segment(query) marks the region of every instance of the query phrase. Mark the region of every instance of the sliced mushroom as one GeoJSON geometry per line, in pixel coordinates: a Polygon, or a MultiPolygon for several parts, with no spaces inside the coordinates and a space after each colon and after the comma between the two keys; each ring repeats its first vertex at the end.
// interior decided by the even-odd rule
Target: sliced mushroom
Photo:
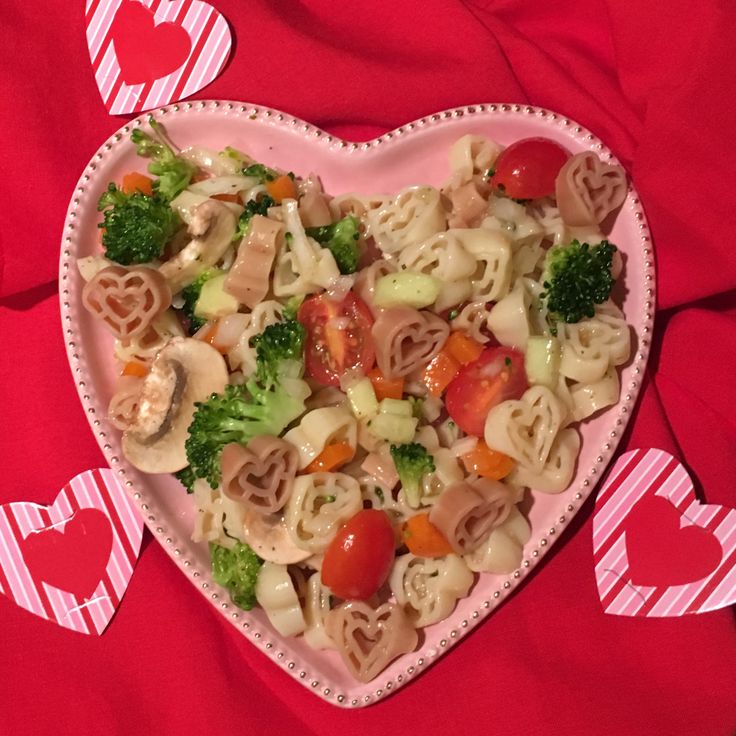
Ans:
{"type": "Polygon", "coordinates": [[[266,515],[249,510],[244,513],[244,535],[248,544],[258,556],[267,561],[284,565],[298,563],[310,557],[313,553],[296,546],[289,535],[283,516],[279,514],[270,514],[266,515]]]}
{"type": "Polygon", "coordinates": [[[213,393],[222,392],[228,382],[228,372],[224,357],[209,344],[195,339],[176,337],[171,340],[159,351],[142,386],[136,415],[130,426],[123,434],[122,445],[124,456],[138,469],[151,473],[177,472],[187,466],[185,445],[196,402],[205,400],[213,393]]]}
{"type": "Polygon", "coordinates": [[[173,295],[196,279],[203,270],[215,265],[224,255],[231,243],[237,227],[237,216],[223,203],[213,199],[209,199],[195,208],[189,227],[189,233],[193,236],[191,241],[178,253],[159,267],[159,272],[166,278],[173,295]]]}

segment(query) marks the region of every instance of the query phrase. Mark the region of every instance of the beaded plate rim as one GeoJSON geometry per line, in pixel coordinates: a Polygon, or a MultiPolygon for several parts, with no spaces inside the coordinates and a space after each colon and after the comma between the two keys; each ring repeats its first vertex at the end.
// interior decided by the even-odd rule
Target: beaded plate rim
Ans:
{"type": "Polygon", "coordinates": [[[636,402],[649,354],[656,299],[656,270],[653,246],[646,216],[635,187],[630,185],[626,203],[637,223],[644,256],[644,314],[640,316],[642,326],[629,384],[621,387],[623,398],[617,405],[618,414],[610,424],[611,431],[578,486],[573,498],[555,524],[538,538],[538,544],[526,554],[519,568],[505,577],[503,584],[476,606],[470,616],[452,624],[440,641],[437,649],[414,652],[400,659],[409,662],[395,677],[386,678],[380,675],[371,682],[346,689],[310,674],[310,666],[283,652],[272,632],[261,630],[248,614],[229,603],[226,592],[212,581],[209,571],[200,569],[185,555],[183,547],[167,530],[165,520],[159,517],[154,499],[128,477],[128,463],[116,454],[113,446],[116,430],[111,426],[90,385],[90,377],[79,349],[75,327],[79,279],[74,273],[78,231],[74,220],[99,162],[115,154],[131,130],[144,124],[150,115],[159,120],[175,115],[206,111],[238,116],[296,130],[308,139],[337,151],[339,155],[354,155],[389,146],[417,129],[441,125],[458,118],[482,115],[507,115],[538,118],[569,131],[585,146],[612,164],[620,163],[599,138],[567,116],[537,106],[509,103],[483,103],[447,109],[412,121],[367,142],[355,142],[344,140],[294,116],[275,109],[254,104],[227,100],[200,100],[172,104],[144,113],[124,124],[101,145],[85,168],[73,192],[63,226],[59,271],[59,293],[62,329],[69,363],[79,397],[99,446],[110,466],[117,473],[154,537],[190,581],[230,623],[237,627],[253,644],[296,680],[329,703],[343,708],[359,708],[378,702],[415,678],[482,621],[517,588],[546,553],[592,492],[613,456],[636,402]]]}

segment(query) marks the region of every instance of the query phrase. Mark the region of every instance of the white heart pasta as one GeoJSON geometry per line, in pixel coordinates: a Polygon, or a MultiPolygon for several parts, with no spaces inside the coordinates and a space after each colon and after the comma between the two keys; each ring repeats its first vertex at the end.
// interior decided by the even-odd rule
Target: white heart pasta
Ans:
{"type": "Polygon", "coordinates": [[[145,332],[135,337],[115,341],[114,353],[116,358],[123,363],[134,361],[145,363],[150,363],[163,346],[167,344],[173,337],[182,337],[184,333],[181,323],[172,309],[168,309],[153,320],[145,332]]]}
{"type": "Polygon", "coordinates": [[[380,249],[387,254],[397,253],[409,245],[419,243],[436,233],[446,229],[446,215],[442,204],[439,190],[429,186],[416,186],[403,189],[396,197],[374,210],[369,210],[366,215],[366,235],[372,236],[380,249]]]}
{"type": "Polygon", "coordinates": [[[569,389],[572,402],[572,417],[574,421],[581,421],[606,407],[618,402],[620,391],[620,383],[618,374],[614,367],[610,367],[600,380],[593,383],[574,383],[569,389]]]}
{"type": "Polygon", "coordinates": [[[489,412],[485,426],[484,438],[489,447],[504,453],[516,460],[519,467],[532,474],[541,473],[549,457],[553,443],[562,425],[567,413],[566,408],[549,388],[538,385],[528,389],[519,400],[508,400],[500,403],[489,412]]]}
{"type": "Polygon", "coordinates": [[[520,566],[523,555],[523,547],[529,540],[531,536],[531,527],[527,520],[515,506],[505,521],[500,525],[492,530],[485,541],[481,543],[479,547],[464,556],[464,560],[469,569],[475,572],[484,572],[498,574],[510,574],[520,566]]]}
{"type": "Polygon", "coordinates": [[[349,193],[333,197],[328,204],[335,220],[339,220],[348,215],[352,215],[358,217],[365,224],[367,212],[379,209],[388,202],[393,199],[390,195],[376,195],[370,196],[354,193],[349,193]]]}
{"type": "Polygon", "coordinates": [[[337,647],[325,630],[325,618],[331,608],[331,593],[321,582],[321,574],[317,572],[309,577],[307,582],[306,599],[304,605],[304,616],[306,627],[304,634],[304,638],[311,647],[317,649],[333,649],[337,647]]]}
{"type": "Polygon", "coordinates": [[[573,324],[559,323],[558,334],[562,348],[560,367],[561,374],[575,381],[591,384],[601,380],[611,366],[617,366],[626,362],[630,355],[630,329],[620,311],[612,302],[608,301],[596,308],[594,317],[573,324]]]}
{"type": "Polygon", "coordinates": [[[358,481],[345,473],[327,473],[323,472],[298,476],[294,482],[292,492],[286,507],[285,519],[288,530],[293,542],[299,547],[313,553],[320,553],[325,550],[341,526],[362,508],[362,498],[358,481]]]}
{"type": "Polygon", "coordinates": [[[431,559],[410,554],[406,554],[396,558],[389,580],[389,584],[396,601],[404,610],[416,627],[428,626],[443,620],[453,611],[458,599],[466,597],[474,581],[474,576],[460,556],[451,554],[444,557],[431,559]]]}
{"type": "Polygon", "coordinates": [[[488,342],[490,338],[486,332],[489,309],[484,302],[478,301],[474,301],[464,306],[450,323],[452,332],[458,330],[466,332],[470,337],[479,342],[484,343],[488,342]]]}
{"type": "Polygon", "coordinates": [[[277,256],[273,279],[273,292],[278,297],[287,297],[314,293],[328,287],[336,281],[340,274],[332,254],[327,248],[323,248],[306,234],[299,216],[297,201],[290,199],[285,199],[281,207],[285,232],[284,241],[277,256]]]}
{"type": "Polygon", "coordinates": [[[496,301],[507,294],[510,287],[512,272],[512,251],[511,246],[507,238],[501,234],[479,228],[464,231],[461,241],[464,248],[475,260],[476,266],[471,277],[471,293],[473,301],[496,301]]]}
{"type": "Polygon", "coordinates": [[[265,613],[274,629],[283,636],[293,636],[304,632],[306,625],[296,589],[286,566],[266,561],[260,568],[255,588],[255,593],[258,603],[265,613]]]}
{"type": "Polygon", "coordinates": [[[210,542],[225,547],[231,548],[239,541],[246,542],[243,530],[244,524],[244,508],[238,503],[223,495],[220,488],[212,489],[205,480],[199,479],[193,484],[193,497],[197,512],[194,523],[192,538],[193,542],[210,542]]]}
{"type": "Polygon", "coordinates": [[[485,178],[501,152],[501,147],[495,142],[482,136],[468,134],[458,139],[450,149],[449,157],[452,174],[451,181],[461,184],[469,181],[478,176],[485,178]]]}
{"type": "Polygon", "coordinates": [[[410,507],[401,492],[395,498],[392,491],[376,483],[375,479],[369,476],[363,476],[359,481],[363,502],[371,508],[385,511],[390,517],[393,524],[401,524],[410,517],[416,514],[416,510],[410,507]]]}
{"type": "Polygon", "coordinates": [[[284,439],[296,448],[299,454],[299,470],[304,469],[321,453],[328,444],[335,442],[347,442],[354,451],[357,446],[357,422],[355,418],[346,408],[331,406],[311,410],[303,416],[299,424],[284,435],[284,439]]]}
{"type": "Polygon", "coordinates": [[[492,307],[487,317],[486,324],[501,345],[524,351],[529,337],[532,332],[532,326],[530,320],[530,312],[532,305],[532,299],[523,282],[519,279],[512,290],[492,307]]]}
{"type": "Polygon", "coordinates": [[[561,430],[555,438],[551,446],[545,463],[538,472],[531,471],[527,466],[517,465],[508,477],[510,483],[528,487],[546,493],[558,493],[566,489],[571,482],[580,446],[580,437],[576,430],[571,428],[561,430]]]}

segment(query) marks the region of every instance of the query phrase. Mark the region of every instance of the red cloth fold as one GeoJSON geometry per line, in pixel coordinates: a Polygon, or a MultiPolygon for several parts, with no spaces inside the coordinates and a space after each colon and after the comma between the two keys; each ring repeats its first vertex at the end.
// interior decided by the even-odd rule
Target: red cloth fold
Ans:
{"type": "MultiPolygon", "coordinates": [[[[676,453],[686,462],[708,502],[736,505],[736,432],[733,366],[736,355],[736,256],[732,242],[734,75],[735,10],[715,0],[698,3],[614,1],[532,3],[515,0],[410,0],[388,4],[310,0],[287,2],[212,0],[230,21],[237,39],[232,61],[200,97],[243,99],[287,110],[344,137],[366,138],[435,110],[482,101],[525,101],[567,114],[600,135],[628,166],[647,210],[656,246],[659,312],[648,379],[622,448],[655,445],[676,453]]],[[[149,537],[118,615],[102,638],[83,637],[33,617],[0,597],[0,675],[5,694],[0,734],[117,733],[248,733],[363,734],[464,732],[573,735],[732,734],[736,731],[736,633],[731,609],[673,620],[632,620],[602,614],[593,577],[590,502],[522,590],[432,669],[392,698],[363,712],[343,712],[323,703],[276,668],[211,609],[149,537]]],[[[0,201],[0,418],[0,503],[21,499],[49,502],[68,477],[103,462],[76,397],[64,352],[55,286],[62,221],[77,178],[97,146],[122,123],[106,114],[89,67],[81,3],[5,1],[3,11],[0,201]]]]}

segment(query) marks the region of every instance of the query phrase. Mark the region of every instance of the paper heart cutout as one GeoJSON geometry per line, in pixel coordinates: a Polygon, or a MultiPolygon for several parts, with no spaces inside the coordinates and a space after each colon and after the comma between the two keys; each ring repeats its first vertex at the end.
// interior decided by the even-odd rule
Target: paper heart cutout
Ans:
{"type": "Polygon", "coordinates": [[[67,521],[62,529],[51,527],[32,532],[24,539],[19,540],[21,555],[33,579],[71,593],[80,598],[89,598],[94,592],[102,578],[109,559],[112,546],[112,528],[108,517],[95,508],[81,508],[67,521]]]}
{"type": "Polygon", "coordinates": [[[593,152],[587,151],[574,155],[563,165],[556,180],[556,197],[560,214],[567,225],[583,227],[600,223],[612,212],[623,204],[628,188],[625,172],[622,167],[605,163],[593,152]]]}
{"type": "Polygon", "coordinates": [[[295,447],[282,439],[271,436],[259,436],[250,441],[247,448],[235,443],[224,446],[222,454],[222,485],[224,494],[234,500],[242,503],[248,508],[263,514],[274,513],[282,509],[288,498],[298,465],[298,452],[295,447]]]}
{"type": "Polygon", "coordinates": [[[191,40],[188,33],[180,26],[167,21],[156,26],[154,13],[138,1],[124,0],[114,18],[111,28],[112,41],[121,71],[121,77],[126,85],[150,84],[178,69],[187,59],[191,51],[191,40]]]}
{"type": "Polygon", "coordinates": [[[208,3],[199,0],[86,0],[87,42],[97,85],[108,112],[114,115],[144,111],[188,97],[212,82],[223,69],[231,51],[232,37],[226,19],[208,3]]]}
{"type": "Polygon", "coordinates": [[[681,585],[701,580],[714,571],[722,558],[722,548],[718,539],[705,529],[696,525],[681,527],[682,515],[669,500],[661,496],[645,496],[631,511],[624,521],[630,580],[636,586],[681,585]],[[657,544],[652,546],[652,529],[657,527],[657,544]]]}
{"type": "Polygon", "coordinates": [[[695,496],[692,481],[684,467],[667,452],[657,449],[640,449],[622,455],[613,467],[597,499],[593,530],[596,581],[603,608],[607,613],[629,616],[670,617],[713,610],[736,603],[736,510],[722,506],[700,504],[695,496]]]}
{"type": "Polygon", "coordinates": [[[66,628],[86,634],[102,634],[120,603],[136,563],[142,538],[143,522],[112,471],[108,469],[87,471],[73,478],[59,493],[51,507],[27,502],[14,502],[0,506],[0,591],[22,608],[66,628]]]}
{"type": "Polygon", "coordinates": [[[147,267],[135,267],[127,269],[120,266],[111,266],[101,270],[85,285],[82,298],[84,306],[96,317],[102,320],[118,340],[127,340],[141,335],[147,330],[154,320],[170,306],[172,297],[170,288],[161,273],[155,269],[147,267]]]}

